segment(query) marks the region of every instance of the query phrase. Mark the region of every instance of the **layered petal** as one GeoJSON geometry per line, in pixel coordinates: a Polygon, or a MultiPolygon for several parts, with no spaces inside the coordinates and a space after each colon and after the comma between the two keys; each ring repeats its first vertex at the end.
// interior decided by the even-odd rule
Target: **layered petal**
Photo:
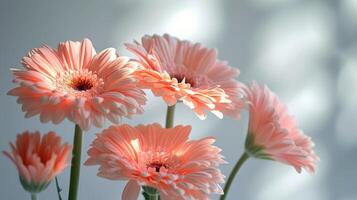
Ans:
{"type": "Polygon", "coordinates": [[[244,89],[247,100],[249,103],[249,114],[250,112],[248,134],[246,142],[246,150],[252,155],[259,158],[276,160],[293,166],[300,173],[302,168],[303,168],[310,172],[315,172],[316,164],[319,159],[316,155],[313,150],[314,143],[312,142],[310,137],[306,136],[297,126],[295,119],[289,114],[286,106],[280,102],[277,96],[266,86],[261,86],[254,82],[246,87],[244,89]]]}
{"type": "MultiPolygon", "coordinates": [[[[113,180],[131,180],[127,187],[132,187],[133,180],[141,185],[149,186],[159,190],[161,194],[161,198],[170,197],[169,199],[209,199],[211,193],[221,194],[222,190],[219,184],[224,182],[224,177],[218,168],[220,164],[224,163],[223,157],[220,153],[221,149],[213,146],[214,138],[204,138],[200,140],[187,141],[191,128],[190,126],[178,126],[168,129],[163,128],[158,124],[152,124],[148,125],[141,125],[134,127],[127,125],[113,126],[101,132],[93,142],[88,152],[89,157],[85,164],[88,165],[100,165],[98,175],[105,178],[113,180]]],[[[125,188],[123,196],[134,196],[134,190],[132,194],[125,188]]]]}
{"type": "Polygon", "coordinates": [[[13,69],[14,81],[18,86],[7,93],[17,97],[17,102],[22,104],[22,110],[26,113],[24,117],[31,117],[39,114],[42,123],[51,121],[57,124],[67,119],[77,124],[83,129],[87,130],[93,125],[97,127],[101,127],[107,119],[114,123],[119,123],[122,117],[129,117],[134,114],[138,114],[143,113],[143,106],[146,101],[145,93],[137,87],[137,81],[135,77],[132,73],[137,68],[137,64],[122,56],[119,56],[115,50],[110,48],[102,51],[97,54],[89,39],[85,39],[80,42],[67,41],[59,44],[58,49],[53,49],[47,46],[38,48],[31,51],[28,56],[24,57],[22,62],[26,68],[21,70],[13,69]]]}
{"type": "Polygon", "coordinates": [[[230,66],[226,63],[217,59],[217,51],[214,49],[204,48],[201,44],[180,40],[167,34],[161,36],[157,35],[149,36],[147,35],[143,37],[141,43],[135,42],[132,44],[126,44],[127,48],[138,57],[141,68],[134,73],[138,78],[140,86],[144,88],[149,89],[157,96],[161,96],[168,105],[172,105],[182,101],[194,111],[201,120],[206,118],[205,112],[209,111],[221,118],[224,114],[238,119],[240,115],[240,110],[243,106],[240,90],[240,83],[233,78],[239,76],[239,70],[230,66]]]}
{"type": "Polygon", "coordinates": [[[53,178],[63,171],[67,167],[71,149],[70,145],[66,143],[62,144],[60,136],[53,132],[50,132],[41,137],[40,132],[32,132],[26,131],[21,134],[17,135],[16,144],[10,143],[12,151],[11,152],[3,151],[4,154],[14,163],[18,170],[21,182],[25,190],[34,193],[40,192],[46,188],[53,178]]]}

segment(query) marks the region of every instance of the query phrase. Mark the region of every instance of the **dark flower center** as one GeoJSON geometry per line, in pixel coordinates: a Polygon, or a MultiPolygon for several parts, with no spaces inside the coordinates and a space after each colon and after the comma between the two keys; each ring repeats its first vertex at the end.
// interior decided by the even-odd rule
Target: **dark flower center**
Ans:
{"type": "Polygon", "coordinates": [[[70,86],[74,89],[78,91],[83,91],[90,90],[94,85],[93,80],[89,78],[85,77],[77,77],[79,78],[75,78],[71,81],[70,86]]]}
{"type": "Polygon", "coordinates": [[[187,77],[183,74],[176,74],[172,76],[172,78],[176,78],[179,83],[183,81],[185,78],[185,83],[188,83],[192,86],[190,87],[194,87],[195,86],[194,81],[193,79],[187,77]]]}
{"type": "Polygon", "coordinates": [[[154,168],[156,172],[160,172],[160,170],[162,167],[167,168],[167,166],[165,164],[157,162],[153,162],[148,165],[146,166],[149,168],[154,168]]]}

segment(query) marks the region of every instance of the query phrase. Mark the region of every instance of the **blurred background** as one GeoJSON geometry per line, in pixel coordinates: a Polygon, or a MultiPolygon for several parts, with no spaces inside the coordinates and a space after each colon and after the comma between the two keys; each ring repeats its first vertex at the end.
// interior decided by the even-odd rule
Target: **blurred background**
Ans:
{"type": "MultiPolygon", "coordinates": [[[[228,199],[259,200],[357,200],[357,117],[357,0],[242,0],[238,1],[206,0],[182,0],[178,1],[164,0],[108,0],[104,1],[92,0],[73,1],[35,0],[30,1],[10,0],[1,0],[0,7],[0,150],[9,150],[8,142],[15,140],[16,134],[26,129],[44,132],[55,130],[71,143],[74,125],[67,121],[57,126],[40,123],[38,117],[25,119],[20,106],[16,104],[15,98],[6,95],[7,91],[13,87],[9,68],[14,67],[21,68],[20,60],[30,49],[45,44],[55,47],[60,41],[81,39],[88,36],[98,51],[111,46],[117,48],[121,54],[131,56],[123,47],[124,42],[140,39],[144,34],[169,33],[180,38],[202,43],[206,46],[219,49],[219,59],[228,60],[231,65],[241,70],[240,81],[247,82],[254,80],[268,85],[286,103],[306,134],[312,137],[316,145],[316,152],[321,158],[316,175],[311,175],[305,172],[298,174],[292,167],[273,162],[251,159],[243,166],[234,183],[228,199]]],[[[210,114],[207,120],[201,122],[186,106],[180,105],[176,114],[176,123],[193,125],[192,139],[210,135],[217,137],[216,145],[222,148],[226,158],[230,163],[221,167],[222,171],[227,175],[242,152],[247,126],[247,112],[239,122],[228,118],[221,120],[210,114]]],[[[97,177],[97,167],[82,167],[79,200],[116,200],[120,198],[124,183],[119,181],[111,181],[97,177]]],[[[30,197],[20,186],[16,169],[5,156],[0,155],[0,189],[1,199],[8,200],[30,199],[30,197]]],[[[135,125],[141,123],[163,122],[166,108],[162,100],[154,97],[148,92],[149,98],[145,114],[123,122],[135,125]]],[[[66,200],[68,191],[69,167],[59,178],[63,191],[62,195],[66,200]]],[[[49,188],[38,197],[43,200],[57,199],[54,182],[49,188]]],[[[87,158],[86,151],[98,130],[93,128],[85,136],[83,160],[87,158]]]]}

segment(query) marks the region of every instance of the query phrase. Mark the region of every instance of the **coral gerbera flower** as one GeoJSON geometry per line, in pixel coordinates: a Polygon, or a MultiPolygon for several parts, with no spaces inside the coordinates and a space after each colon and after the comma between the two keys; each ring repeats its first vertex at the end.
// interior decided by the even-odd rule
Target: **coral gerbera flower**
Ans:
{"type": "Polygon", "coordinates": [[[12,150],[11,154],[5,151],[2,152],[17,166],[21,183],[25,190],[31,193],[37,193],[42,191],[49,185],[53,178],[63,171],[67,164],[71,149],[70,145],[66,143],[62,144],[61,141],[61,137],[52,132],[50,132],[41,137],[40,133],[38,131],[33,133],[26,131],[21,134],[17,135],[16,143],[15,144],[10,143],[12,150]]]}
{"type": "Polygon", "coordinates": [[[217,166],[225,162],[220,154],[220,149],[212,145],[215,140],[212,138],[206,138],[199,140],[188,141],[191,126],[177,126],[173,128],[166,129],[157,124],[141,125],[134,127],[127,125],[113,126],[105,130],[94,140],[88,153],[89,157],[85,165],[100,165],[98,176],[113,180],[129,180],[129,182],[124,190],[123,199],[125,199],[129,196],[137,196],[140,190],[138,185],[148,186],[158,189],[161,195],[161,199],[209,199],[209,194],[214,193],[222,194],[222,190],[219,184],[223,182],[223,176],[217,166]]]}
{"type": "Polygon", "coordinates": [[[312,149],[314,145],[310,138],[303,134],[303,133],[297,126],[295,119],[289,114],[286,106],[281,103],[276,95],[266,86],[260,86],[254,82],[243,89],[249,102],[249,123],[248,134],[246,142],[246,151],[251,155],[258,158],[270,159],[282,162],[292,166],[300,173],[302,168],[303,168],[310,172],[314,172],[318,158],[312,149]]]}
{"type": "Polygon", "coordinates": [[[117,55],[115,50],[111,48],[106,49],[97,54],[90,40],[86,39],[80,42],[67,41],[59,44],[58,48],[54,49],[47,46],[34,49],[27,56],[22,59],[22,63],[26,69],[13,69],[14,81],[18,86],[7,93],[18,97],[17,102],[21,104],[26,117],[30,117],[39,114],[41,122],[46,122],[51,121],[56,124],[61,122],[66,118],[77,124],[83,129],[88,130],[93,123],[96,127],[101,127],[107,118],[114,123],[118,123],[121,117],[143,112],[142,106],[146,100],[143,91],[137,88],[135,84],[135,79],[131,72],[136,68],[135,62],[130,62],[128,58],[117,55]]]}
{"type": "Polygon", "coordinates": [[[183,41],[166,34],[162,36],[155,35],[151,36],[144,36],[141,44],[137,42],[133,44],[126,44],[127,48],[132,52],[137,55],[143,67],[135,72],[139,80],[139,84],[144,88],[151,89],[154,95],[162,97],[168,105],[173,105],[181,101],[192,109],[200,119],[206,119],[205,111],[209,111],[221,118],[226,114],[232,117],[238,118],[242,104],[238,90],[240,84],[234,78],[239,75],[239,70],[231,67],[225,62],[217,59],[217,50],[206,48],[198,43],[194,44],[188,41],[183,41]]]}

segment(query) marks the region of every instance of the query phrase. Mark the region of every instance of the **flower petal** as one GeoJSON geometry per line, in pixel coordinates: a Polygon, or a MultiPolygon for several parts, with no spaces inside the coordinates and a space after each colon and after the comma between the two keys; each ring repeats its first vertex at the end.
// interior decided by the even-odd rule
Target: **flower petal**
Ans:
{"type": "Polygon", "coordinates": [[[137,200],[140,193],[140,185],[136,182],[138,181],[130,180],[126,185],[122,193],[122,200],[137,200]]]}

